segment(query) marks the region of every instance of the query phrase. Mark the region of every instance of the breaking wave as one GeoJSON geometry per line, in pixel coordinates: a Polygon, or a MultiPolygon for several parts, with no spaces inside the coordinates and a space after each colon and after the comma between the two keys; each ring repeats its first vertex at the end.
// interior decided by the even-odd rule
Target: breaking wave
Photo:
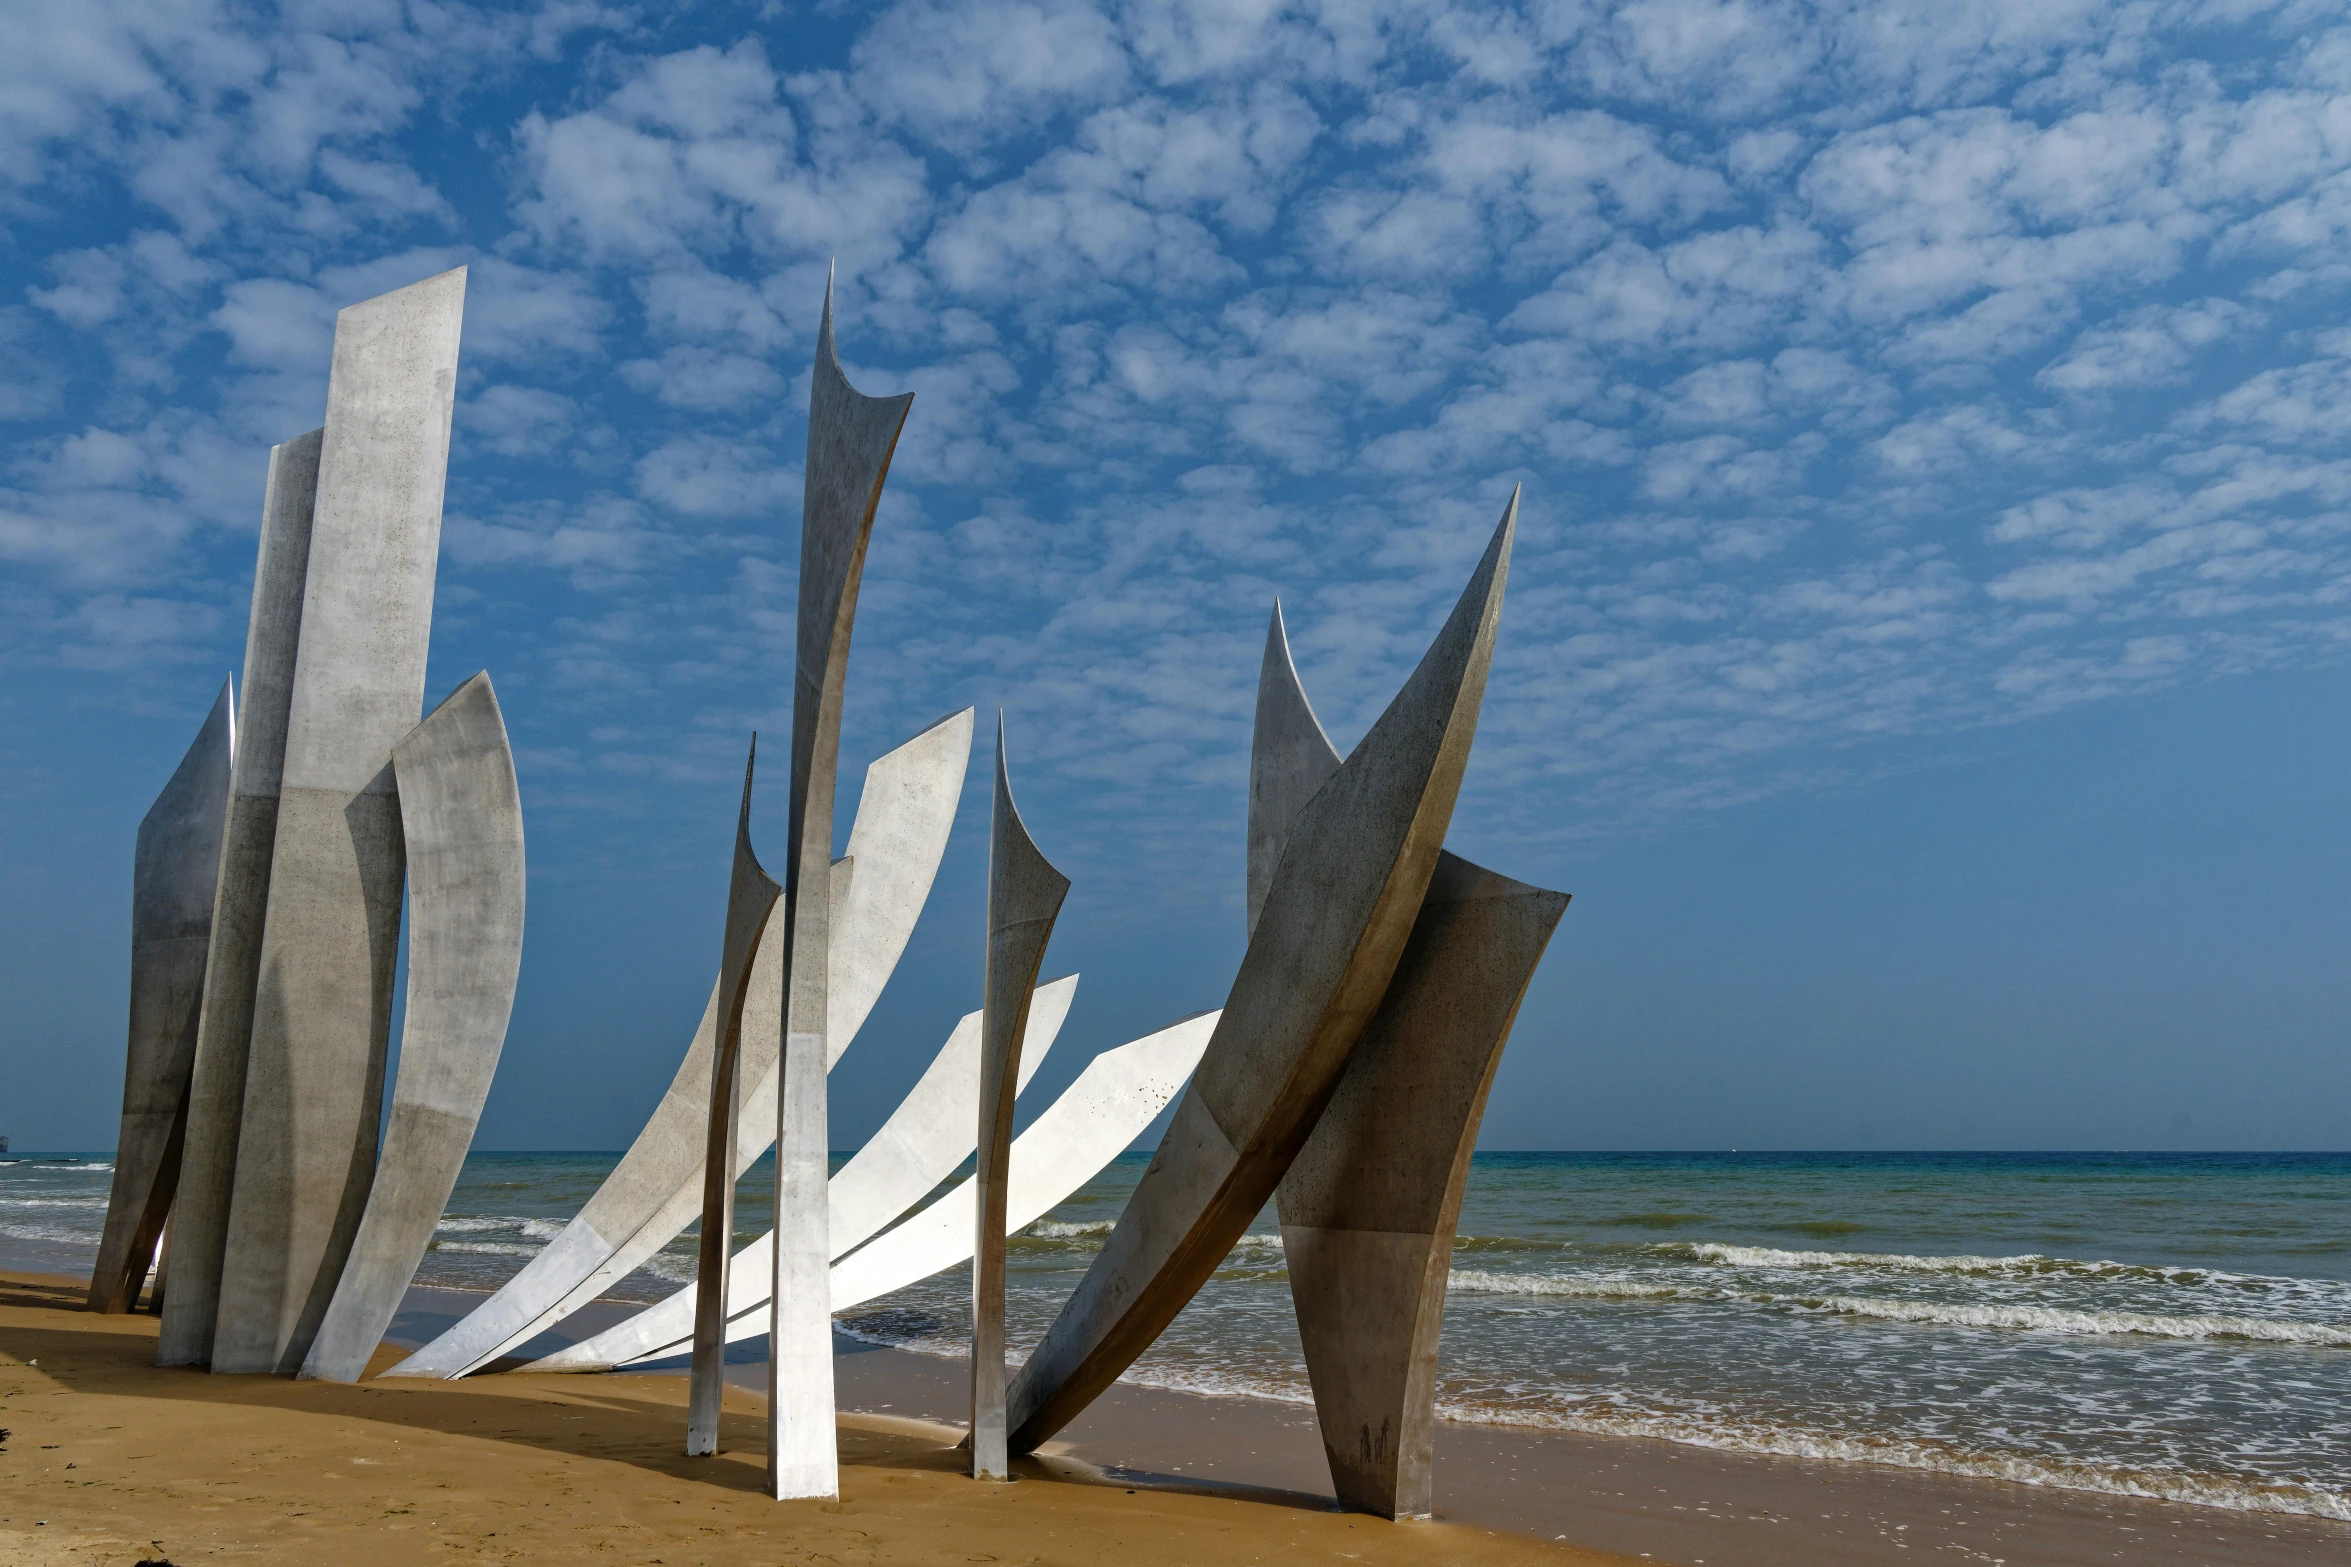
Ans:
{"type": "Polygon", "coordinates": [[[1682,1300],[1722,1303],[1914,1323],[2083,1335],[2131,1335],[2178,1339],[2219,1339],[2329,1347],[2351,1347],[2351,1326],[2226,1314],[2181,1315],[2123,1310],[2086,1310],[2018,1304],[1953,1302],[1841,1295],[1806,1295],[1768,1291],[1741,1291],[1602,1275],[1500,1273],[1480,1270],[1454,1270],[1447,1287],[1465,1293],[1618,1299],[1682,1300]]]}

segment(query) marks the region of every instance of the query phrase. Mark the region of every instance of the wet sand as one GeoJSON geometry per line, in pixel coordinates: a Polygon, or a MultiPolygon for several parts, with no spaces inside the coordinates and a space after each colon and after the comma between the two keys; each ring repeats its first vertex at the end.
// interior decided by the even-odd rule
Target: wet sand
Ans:
{"type": "MultiPolygon", "coordinates": [[[[353,1389],[152,1369],[152,1321],[81,1314],[77,1281],[15,1279],[0,1299],[0,1424],[12,1425],[0,1493],[0,1561],[136,1563],[125,1551],[150,1520],[176,1561],[456,1560],[1080,1562],[1377,1561],[1746,1564],[2004,1563],[2011,1567],[2299,1567],[2351,1560],[2351,1525],[2291,1516],[2250,1514],[1866,1466],[1731,1454],[1664,1443],[1447,1423],[1439,1429],[1436,1525],[1395,1526],[1335,1513],[1309,1409],[1119,1385],[1047,1449],[1021,1486],[971,1488],[951,1455],[966,1399],[962,1362],[836,1339],[844,1464],[843,1503],[795,1507],[788,1551],[758,1487],[756,1416],[766,1369],[751,1345],[731,1369],[729,1452],[713,1463],[682,1460],[683,1378],[660,1370],[614,1376],[494,1376],[452,1385],[390,1379],[353,1389]],[[346,1530],[384,1533],[343,1548],[346,1530]],[[27,1533],[26,1506],[51,1523],[27,1533]]],[[[395,1342],[422,1343],[482,1297],[415,1289],[392,1329],[395,1342]]],[[[599,1305],[531,1347],[536,1353],[597,1329],[634,1308],[599,1305]]]]}
{"type": "MultiPolygon", "coordinates": [[[[2256,1514],[1859,1464],[1742,1454],[1653,1441],[1447,1422],[1439,1424],[1435,1486],[1439,1519],[1620,1553],[1638,1560],[1747,1567],[1844,1567],[1925,1561],[2035,1567],[2333,1567],[2351,1559],[2351,1525],[2291,1515],[2256,1514]]],[[[1047,1450],[1126,1484],[1269,1496],[1306,1509],[1332,1506],[1326,1465],[1310,1408],[1261,1400],[1208,1397],[1117,1384],[1047,1450]]],[[[839,1407],[960,1427],[968,1401],[963,1362],[835,1338],[839,1407]]],[[[470,1309],[479,1296],[416,1290],[393,1332],[423,1342],[470,1309]]],[[[601,1304],[530,1347],[538,1354],[599,1330],[635,1308],[601,1304]]],[[[764,1358],[756,1346],[736,1346],[730,1374],[745,1388],[764,1387],[764,1358]]]]}

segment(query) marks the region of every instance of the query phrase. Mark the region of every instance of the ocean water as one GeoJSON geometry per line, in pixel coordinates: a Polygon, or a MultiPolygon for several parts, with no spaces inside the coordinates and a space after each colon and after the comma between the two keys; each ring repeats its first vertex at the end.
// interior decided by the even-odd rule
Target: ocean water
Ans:
{"type": "MultiPolygon", "coordinates": [[[[2351,1155],[2138,1154],[1494,1154],[1473,1161],[1448,1297],[1438,1403],[1449,1418],[1652,1438],[1747,1451],[1888,1464],[2229,1507],[2351,1519],[2351,1155]]],[[[1129,1379],[1208,1394],[1311,1400],[1270,1210],[1129,1379]]],[[[418,1282],[486,1290],[510,1275],[576,1211],[612,1163],[610,1155],[507,1154],[471,1158],[418,1282]]],[[[1130,1155],[1011,1244],[1009,1333],[1016,1358],[1033,1346],[1096,1252],[1147,1160],[1130,1155]]],[[[0,1244],[93,1249],[106,1193],[106,1162],[0,1164],[0,1244]]],[[[968,1275],[958,1268],[842,1318],[853,1335],[937,1355],[965,1352],[968,1275]]],[[[614,1294],[655,1299],[693,1276],[692,1238],[682,1238],[614,1294]]],[[[766,1226],[761,1170],[742,1188],[741,1238],[766,1226]]]]}

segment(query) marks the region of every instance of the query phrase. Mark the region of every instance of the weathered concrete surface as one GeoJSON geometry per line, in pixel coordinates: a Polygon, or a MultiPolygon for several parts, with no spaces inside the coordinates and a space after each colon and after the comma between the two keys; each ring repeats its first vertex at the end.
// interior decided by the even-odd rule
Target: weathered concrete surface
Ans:
{"type": "Polygon", "coordinates": [[[338,318],[292,695],[212,1365],[217,1372],[297,1371],[341,1274],[372,1183],[401,907],[404,857],[390,750],[420,717],[465,285],[461,268],[345,309],[338,318]]]}
{"type": "Polygon", "coordinates": [[[170,1228],[171,1280],[159,1326],[158,1365],[209,1365],[241,1124],[247,1064],[301,619],[323,430],[315,430],[271,449],[238,710],[238,739],[210,931],[201,1017],[189,1093],[188,1127],[170,1228]]]}
{"type": "Polygon", "coordinates": [[[393,758],[407,858],[411,933],[399,1069],[379,1167],[348,1262],[301,1371],[306,1378],[356,1382],[387,1330],[446,1206],[472,1140],[503,1046],[520,969],[526,889],[522,812],[509,738],[487,672],[471,677],[394,747],[393,758]]]}
{"type": "MultiPolygon", "coordinates": [[[[1430,1513],[1437,1358],[1455,1223],[1486,1096],[1518,1006],[1569,898],[1497,875],[1448,852],[1442,855],[1387,993],[1347,1063],[1334,1096],[1276,1191],[1292,1293],[1336,1496],[1348,1507],[1393,1519],[1430,1513]]],[[[1269,884],[1295,814],[1340,766],[1298,679],[1276,607],[1262,666],[1252,758],[1249,881],[1252,892],[1269,884]]]]}
{"type": "Polygon", "coordinates": [[[1070,884],[1041,854],[1021,819],[1010,788],[1003,719],[1000,712],[994,780],[976,1144],[969,1444],[973,1478],[1009,1479],[1005,1418],[1005,1235],[1011,1137],[1021,1043],[1042,958],[1070,884]]]}
{"type": "Polygon", "coordinates": [[[1216,1032],[1153,1160],[1105,1246],[1009,1392],[1010,1448],[1025,1453],[1053,1435],[1129,1366],[1204,1283],[1271,1194],[1323,1108],[1354,1045],[1387,989],[1436,864],[1474,734],[1505,584],[1516,511],[1516,494],[1445,626],[1405,686],[1336,774],[1305,804],[1292,827],[1216,1032]]]}
{"type": "Polygon", "coordinates": [[[827,1309],[829,1123],[826,1082],[830,939],[828,884],[842,706],[856,603],[874,514],[913,395],[869,398],[850,386],[835,353],[831,287],[829,281],[813,369],[804,486],[788,831],[790,842],[783,897],[788,937],[784,1032],[777,1107],[774,1271],[770,1353],[768,1486],[776,1498],[838,1496],[830,1315],[827,1309]]]}
{"type": "MultiPolygon", "coordinates": [[[[828,1183],[831,1254],[836,1261],[911,1208],[954,1171],[973,1152],[979,1097],[980,1012],[962,1018],[923,1076],[875,1135],[828,1183]]],[[[695,1286],[689,1285],[611,1328],[529,1365],[529,1371],[601,1371],[654,1353],[670,1353],[692,1339],[695,1286]]],[[[772,1230],[734,1254],[728,1273],[729,1343],[764,1334],[774,1238],[772,1230]]],[[[1075,992],[1075,975],[1036,988],[1023,1043],[1017,1084],[1022,1089],[1057,1037],[1075,992]]]]}
{"type": "Polygon", "coordinates": [[[708,1102],[693,1352],[686,1455],[715,1455],[723,1389],[727,1265],[732,1247],[736,1158],[741,1104],[740,1073],[745,1006],[754,957],[782,890],[764,870],[750,844],[749,817],[756,751],[755,735],[746,766],[723,937],[718,1027],[708,1102]]]}
{"type": "MultiPolygon", "coordinates": [[[[614,1171],[560,1235],[475,1312],[387,1374],[448,1377],[466,1375],[507,1353],[610,1289],[693,1223],[700,1211],[717,989],[715,985],[696,1032],[666,1093],[614,1171]]],[[[937,872],[960,798],[970,747],[971,709],[932,726],[869,764],[849,841],[866,874],[854,879],[840,870],[835,943],[891,956],[902,953],[937,872]]],[[[782,1012],[783,923],[771,919],[753,964],[741,1073],[753,1086],[743,1100],[737,1178],[772,1145],[782,1012]]],[[[827,1055],[836,1062],[868,1017],[879,990],[874,960],[860,958],[831,996],[827,1055]]],[[[765,1302],[772,1265],[763,1251],[758,1267],[757,1299],[765,1302]]],[[[918,1199],[918,1191],[879,1223],[918,1199]]]]}
{"type": "Polygon", "coordinates": [[[1463,1186],[1490,1085],[1521,1000],[1569,899],[1446,855],[1433,877],[1404,956],[1329,1105],[1277,1191],[1293,1299],[1336,1494],[1344,1506],[1392,1518],[1430,1515],[1435,1383],[1445,1294],[1463,1186]]]}
{"type": "Polygon", "coordinates": [[[225,680],[207,719],[138,828],[134,868],[129,1019],[123,1105],[109,1204],[89,1293],[90,1310],[117,1314],[135,1309],[176,1191],[185,1137],[188,1091],[193,1065],[232,773],[235,727],[232,683],[225,680]]]}

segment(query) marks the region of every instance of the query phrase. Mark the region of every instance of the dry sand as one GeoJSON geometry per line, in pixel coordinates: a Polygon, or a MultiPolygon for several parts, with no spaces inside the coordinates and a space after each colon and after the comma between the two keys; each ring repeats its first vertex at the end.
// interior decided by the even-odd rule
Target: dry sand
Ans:
{"type": "Polygon", "coordinates": [[[837,1503],[775,1503],[763,1497],[757,1398],[731,1388],[718,1459],[683,1459],[684,1381],[674,1377],[494,1376],[454,1384],[396,1379],[354,1387],[153,1368],[154,1318],[90,1315],[80,1308],[85,1283],[58,1275],[0,1274],[0,1561],[13,1566],[224,1562],[362,1567],[473,1562],[705,1564],[1020,1563],[1052,1564],[1439,1563],[1627,1567],[1632,1560],[1449,1523],[1396,1525],[1314,1509],[1286,1498],[1196,1494],[1109,1482],[1068,1460],[1029,1462],[1013,1485],[977,1484],[962,1475],[946,1429],[920,1420],[851,1415],[841,1421],[842,1497],[837,1503]]]}

